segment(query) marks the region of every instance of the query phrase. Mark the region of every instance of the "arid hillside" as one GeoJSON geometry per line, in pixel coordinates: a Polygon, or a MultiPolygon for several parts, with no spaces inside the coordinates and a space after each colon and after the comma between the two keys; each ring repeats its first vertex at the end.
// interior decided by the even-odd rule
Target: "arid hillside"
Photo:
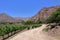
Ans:
{"type": "Polygon", "coordinates": [[[40,20],[44,20],[55,11],[59,8],[60,8],[60,6],[52,6],[54,7],[43,8],[34,16],[29,19],[30,20],[34,20],[35,21],[40,20]]]}
{"type": "Polygon", "coordinates": [[[15,18],[10,16],[5,13],[1,13],[0,16],[0,22],[19,22],[24,21],[20,18],[15,18]]]}
{"type": "Polygon", "coordinates": [[[16,20],[14,18],[4,13],[3,13],[1,14],[0,15],[0,22],[14,22],[16,20]]]}
{"type": "Polygon", "coordinates": [[[18,17],[14,18],[8,15],[3,13],[1,14],[0,15],[0,22],[20,22],[24,20],[24,21],[31,20],[35,21],[40,20],[44,20],[55,11],[59,8],[60,8],[60,6],[52,6],[54,7],[43,8],[34,16],[26,18],[24,18],[18,17]]]}

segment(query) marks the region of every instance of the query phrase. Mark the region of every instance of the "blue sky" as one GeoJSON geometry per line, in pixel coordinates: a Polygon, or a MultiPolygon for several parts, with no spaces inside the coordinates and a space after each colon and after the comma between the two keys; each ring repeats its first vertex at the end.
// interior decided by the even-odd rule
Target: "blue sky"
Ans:
{"type": "Polygon", "coordinates": [[[40,10],[44,7],[59,6],[60,4],[60,0],[0,0],[0,13],[6,13],[11,16],[14,17],[29,17],[33,16],[40,10]]]}

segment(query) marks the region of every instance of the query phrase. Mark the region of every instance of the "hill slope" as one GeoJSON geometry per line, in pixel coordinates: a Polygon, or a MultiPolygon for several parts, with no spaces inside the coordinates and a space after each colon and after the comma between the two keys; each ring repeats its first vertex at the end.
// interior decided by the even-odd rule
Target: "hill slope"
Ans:
{"type": "Polygon", "coordinates": [[[0,22],[14,22],[16,20],[14,18],[4,13],[3,13],[1,14],[0,15],[0,22]]]}
{"type": "Polygon", "coordinates": [[[59,8],[60,8],[60,6],[54,6],[52,7],[40,9],[42,10],[40,11],[34,16],[29,19],[30,20],[36,21],[39,20],[44,20],[55,11],[59,8]]]}
{"type": "Polygon", "coordinates": [[[21,18],[17,18],[19,17],[15,18],[10,16],[5,13],[1,13],[0,16],[0,22],[20,22],[24,20],[21,18]]]}

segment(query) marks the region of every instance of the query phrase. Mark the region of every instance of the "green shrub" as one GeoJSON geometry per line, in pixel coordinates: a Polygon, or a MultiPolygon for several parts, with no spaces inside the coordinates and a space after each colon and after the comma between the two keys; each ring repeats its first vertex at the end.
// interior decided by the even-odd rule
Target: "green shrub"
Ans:
{"type": "Polygon", "coordinates": [[[60,8],[58,9],[49,16],[46,20],[47,23],[59,22],[60,20],[60,8]]]}
{"type": "Polygon", "coordinates": [[[45,28],[42,30],[47,32],[49,29],[48,27],[46,28],[45,28]]]}

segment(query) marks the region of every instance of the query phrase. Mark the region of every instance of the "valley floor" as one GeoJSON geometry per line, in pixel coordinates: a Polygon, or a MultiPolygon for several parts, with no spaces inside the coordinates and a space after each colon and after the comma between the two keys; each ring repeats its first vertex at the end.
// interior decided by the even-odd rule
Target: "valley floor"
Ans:
{"type": "Polygon", "coordinates": [[[47,35],[42,31],[47,25],[45,24],[44,23],[41,27],[30,30],[20,33],[19,33],[15,36],[11,38],[7,39],[8,40],[56,40],[56,39],[52,37],[47,35]]]}

